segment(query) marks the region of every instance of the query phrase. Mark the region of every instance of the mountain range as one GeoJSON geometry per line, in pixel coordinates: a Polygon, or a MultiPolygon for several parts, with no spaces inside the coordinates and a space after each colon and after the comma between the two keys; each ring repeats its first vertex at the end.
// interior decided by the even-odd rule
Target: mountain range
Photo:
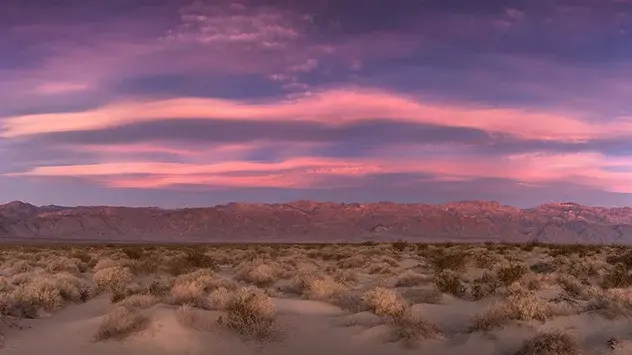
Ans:
{"type": "Polygon", "coordinates": [[[173,209],[100,206],[85,207],[37,206],[22,202],[16,201],[0,206],[0,241],[85,241],[124,242],[325,242],[387,241],[399,239],[422,242],[451,241],[471,241],[524,242],[536,240],[544,242],[569,243],[632,243],[632,207],[610,208],[586,206],[574,203],[550,203],[527,209],[521,209],[489,201],[465,201],[438,205],[418,204],[401,204],[389,202],[365,203],[344,203],[301,201],[274,204],[232,203],[212,207],[173,209]]]}

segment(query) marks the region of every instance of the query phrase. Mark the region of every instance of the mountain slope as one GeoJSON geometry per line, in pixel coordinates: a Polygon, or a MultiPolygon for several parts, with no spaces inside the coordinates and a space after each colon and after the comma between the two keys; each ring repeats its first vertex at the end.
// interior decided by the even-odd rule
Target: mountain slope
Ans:
{"type": "Polygon", "coordinates": [[[0,240],[20,239],[41,240],[69,239],[76,240],[186,242],[197,241],[347,241],[404,239],[422,241],[455,240],[478,241],[528,241],[534,239],[552,242],[632,242],[632,208],[607,208],[584,206],[572,203],[548,204],[531,209],[519,209],[494,202],[468,201],[440,205],[380,203],[352,204],[304,201],[282,204],[250,204],[234,203],[205,208],[193,208],[169,210],[156,208],[35,206],[18,201],[0,206],[0,240]]]}

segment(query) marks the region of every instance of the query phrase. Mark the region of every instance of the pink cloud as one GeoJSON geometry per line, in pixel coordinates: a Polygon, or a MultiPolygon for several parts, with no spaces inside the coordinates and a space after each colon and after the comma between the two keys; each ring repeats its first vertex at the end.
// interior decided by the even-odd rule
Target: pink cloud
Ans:
{"type": "Polygon", "coordinates": [[[228,161],[205,164],[147,162],[111,162],[82,165],[36,167],[26,172],[8,175],[24,177],[79,177],[112,187],[163,188],[175,185],[207,185],[219,187],[268,187],[301,188],[335,187],[338,183],[346,186],[363,183],[361,178],[377,174],[391,174],[398,173],[432,175],[436,181],[465,181],[482,178],[493,178],[506,179],[528,184],[563,182],[619,193],[632,193],[632,158],[614,158],[592,153],[572,154],[549,154],[539,153],[492,157],[475,157],[458,154],[425,157],[416,159],[400,159],[397,155],[354,159],[339,159],[311,157],[307,156],[269,163],[241,161],[228,161]]]}
{"type": "Polygon", "coordinates": [[[450,105],[426,102],[404,95],[372,89],[333,89],[291,99],[283,99],[275,101],[253,102],[223,99],[201,98],[178,98],[162,100],[124,101],[107,105],[96,109],[80,112],[43,114],[7,117],[3,121],[1,135],[4,139],[36,134],[101,129],[135,123],[148,122],[163,119],[199,119],[203,120],[224,119],[239,121],[253,120],[257,121],[276,120],[317,122],[333,126],[377,118],[403,122],[412,122],[445,126],[480,129],[488,132],[509,134],[521,138],[550,140],[579,141],[600,138],[632,136],[632,119],[628,117],[606,122],[590,122],[562,113],[480,106],[450,105]]]}

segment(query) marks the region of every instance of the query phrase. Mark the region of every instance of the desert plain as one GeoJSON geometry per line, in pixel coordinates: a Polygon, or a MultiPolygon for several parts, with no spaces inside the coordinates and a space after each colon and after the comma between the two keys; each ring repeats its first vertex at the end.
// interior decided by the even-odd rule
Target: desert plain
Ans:
{"type": "Polygon", "coordinates": [[[0,312],[1,354],[21,355],[32,354],[236,354],[314,354],[432,354],[547,355],[632,354],[632,248],[618,245],[558,245],[537,243],[419,244],[400,241],[392,243],[328,244],[141,245],[3,245],[0,254],[0,312]]]}

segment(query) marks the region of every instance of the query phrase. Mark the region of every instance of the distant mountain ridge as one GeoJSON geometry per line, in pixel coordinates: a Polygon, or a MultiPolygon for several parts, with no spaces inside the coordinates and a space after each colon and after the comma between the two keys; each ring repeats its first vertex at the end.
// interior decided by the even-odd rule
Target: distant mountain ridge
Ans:
{"type": "Polygon", "coordinates": [[[632,207],[610,208],[585,206],[571,202],[545,204],[531,209],[520,209],[491,201],[464,201],[437,205],[419,204],[401,204],[389,202],[367,203],[344,203],[301,201],[275,204],[237,203],[200,208],[166,209],[151,207],[122,207],[102,206],[86,207],[36,206],[23,202],[15,201],[0,206],[0,240],[50,240],[154,242],[240,242],[269,241],[292,242],[388,240],[403,239],[413,241],[498,241],[517,242],[535,240],[564,243],[617,243],[632,244],[632,207]]]}

